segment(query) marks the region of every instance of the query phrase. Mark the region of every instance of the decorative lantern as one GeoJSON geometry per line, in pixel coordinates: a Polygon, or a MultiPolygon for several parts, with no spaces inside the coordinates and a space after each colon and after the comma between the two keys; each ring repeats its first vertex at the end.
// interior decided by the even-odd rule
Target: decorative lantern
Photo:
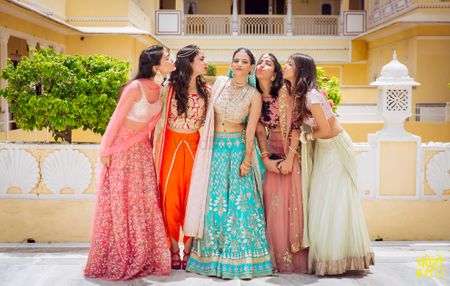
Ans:
{"type": "Polygon", "coordinates": [[[408,68],[397,60],[397,55],[394,50],[392,61],[387,64],[382,68],[380,77],[375,81],[370,84],[374,86],[378,86],[379,95],[378,102],[378,109],[381,115],[384,119],[384,129],[380,131],[380,135],[392,136],[393,135],[405,135],[410,134],[405,131],[403,124],[404,120],[412,115],[411,109],[412,107],[412,86],[421,85],[413,80],[409,75],[408,68]]]}

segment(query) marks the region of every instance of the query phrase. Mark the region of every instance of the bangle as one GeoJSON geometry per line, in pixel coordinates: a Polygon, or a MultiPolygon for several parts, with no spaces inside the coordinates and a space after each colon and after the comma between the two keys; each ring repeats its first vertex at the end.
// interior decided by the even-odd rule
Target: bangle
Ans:
{"type": "Polygon", "coordinates": [[[316,140],[315,139],[313,136],[313,133],[308,133],[306,136],[306,138],[312,141],[316,140]]]}
{"type": "Polygon", "coordinates": [[[264,158],[269,156],[271,154],[269,152],[265,151],[263,152],[261,152],[261,158],[264,158]]]}
{"type": "Polygon", "coordinates": [[[297,151],[292,147],[290,146],[288,147],[290,151],[293,151],[296,155],[297,153],[297,151]]]}
{"type": "Polygon", "coordinates": [[[250,167],[252,166],[251,161],[250,163],[245,160],[241,163],[244,165],[250,167]]]}

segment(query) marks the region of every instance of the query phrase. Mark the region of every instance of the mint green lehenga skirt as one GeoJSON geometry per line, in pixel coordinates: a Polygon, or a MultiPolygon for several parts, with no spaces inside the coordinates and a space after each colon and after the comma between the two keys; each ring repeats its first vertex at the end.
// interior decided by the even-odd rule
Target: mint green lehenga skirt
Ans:
{"type": "Polygon", "coordinates": [[[187,271],[209,276],[215,276],[223,278],[249,278],[273,274],[266,234],[263,205],[256,184],[256,179],[252,172],[242,178],[239,174],[239,167],[245,155],[245,145],[242,139],[241,132],[231,133],[216,133],[214,135],[214,143],[204,223],[204,230],[202,239],[194,239],[190,258],[187,267],[187,271]]]}

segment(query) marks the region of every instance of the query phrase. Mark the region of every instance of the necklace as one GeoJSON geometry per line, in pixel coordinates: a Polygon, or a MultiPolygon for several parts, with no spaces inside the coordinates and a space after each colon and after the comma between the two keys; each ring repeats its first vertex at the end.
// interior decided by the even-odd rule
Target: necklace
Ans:
{"type": "Polygon", "coordinates": [[[224,132],[228,132],[225,129],[225,121],[233,116],[231,115],[236,111],[234,103],[243,96],[240,95],[247,93],[247,82],[241,84],[237,84],[231,79],[230,85],[224,89],[220,97],[221,104],[223,108],[222,109],[223,114],[220,115],[222,128],[224,132]]]}
{"type": "Polygon", "coordinates": [[[247,82],[240,83],[236,82],[233,78],[231,81],[231,85],[237,88],[240,88],[245,86],[246,84],[247,86],[247,82]]]}

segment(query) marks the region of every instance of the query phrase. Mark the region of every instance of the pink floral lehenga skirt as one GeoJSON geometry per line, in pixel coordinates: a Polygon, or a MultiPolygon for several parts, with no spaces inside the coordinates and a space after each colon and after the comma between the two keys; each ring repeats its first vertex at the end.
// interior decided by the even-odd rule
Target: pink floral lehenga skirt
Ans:
{"type": "MultiPolygon", "coordinates": [[[[263,185],[264,207],[267,225],[267,233],[272,262],[275,271],[285,273],[306,273],[308,265],[308,250],[303,248],[303,243],[301,239],[303,236],[303,212],[301,190],[301,179],[299,158],[296,156],[294,160],[293,170],[290,174],[286,175],[274,173],[266,171],[263,185]]],[[[269,154],[284,155],[282,137],[280,132],[271,132],[268,139],[269,154]]]]}
{"type": "MultiPolygon", "coordinates": [[[[128,148],[111,155],[111,166],[102,170],[98,187],[91,246],[86,267],[84,271],[86,277],[99,278],[110,280],[126,280],[153,274],[156,275],[169,274],[171,270],[168,246],[160,206],[158,189],[152,151],[149,139],[145,138],[144,140],[128,148]]],[[[119,144],[132,136],[134,132],[126,129],[121,129],[114,143],[119,144]]]]}

